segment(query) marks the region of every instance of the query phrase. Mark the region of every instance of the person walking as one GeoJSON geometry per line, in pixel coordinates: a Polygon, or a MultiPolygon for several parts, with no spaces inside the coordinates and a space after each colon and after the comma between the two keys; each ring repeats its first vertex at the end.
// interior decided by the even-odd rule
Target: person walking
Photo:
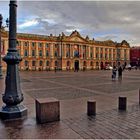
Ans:
{"type": "Polygon", "coordinates": [[[123,70],[121,66],[119,66],[118,71],[118,79],[121,80],[122,80],[122,72],[123,70]]]}
{"type": "Polygon", "coordinates": [[[113,66],[112,73],[112,80],[113,82],[116,78],[116,70],[117,72],[116,66],[113,66]]]}

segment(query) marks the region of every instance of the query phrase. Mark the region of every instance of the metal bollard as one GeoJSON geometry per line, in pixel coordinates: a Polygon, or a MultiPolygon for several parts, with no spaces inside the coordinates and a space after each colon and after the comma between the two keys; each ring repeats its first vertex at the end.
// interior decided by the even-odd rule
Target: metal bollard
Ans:
{"type": "Polygon", "coordinates": [[[126,110],[127,104],[127,98],[125,97],[119,97],[119,104],[118,102],[119,106],[118,109],[121,110],[126,110]]]}
{"type": "Polygon", "coordinates": [[[96,115],[96,101],[90,100],[88,100],[87,103],[87,114],[88,116],[92,115],[96,115]]]}

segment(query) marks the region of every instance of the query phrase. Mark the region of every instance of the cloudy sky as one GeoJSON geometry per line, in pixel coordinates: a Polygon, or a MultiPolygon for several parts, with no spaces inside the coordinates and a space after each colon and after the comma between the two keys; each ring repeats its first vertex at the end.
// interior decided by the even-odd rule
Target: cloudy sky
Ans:
{"type": "MultiPolygon", "coordinates": [[[[68,35],[74,30],[78,30],[83,37],[89,34],[90,39],[94,38],[96,40],[106,40],[110,39],[114,41],[120,42],[123,40],[127,40],[131,46],[140,45],[140,1],[122,1],[124,2],[118,1],[61,1],[18,1],[18,32],[27,33],[39,34],[46,35],[52,34],[57,35],[63,32],[68,35]]],[[[9,1],[4,2],[0,1],[0,12],[3,16],[4,22],[9,15],[9,1]]]]}

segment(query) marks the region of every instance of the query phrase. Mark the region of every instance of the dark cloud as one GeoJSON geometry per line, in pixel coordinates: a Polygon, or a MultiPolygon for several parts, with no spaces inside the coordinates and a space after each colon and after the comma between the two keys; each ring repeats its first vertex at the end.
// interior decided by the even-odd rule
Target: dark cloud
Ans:
{"type": "MultiPolygon", "coordinates": [[[[88,35],[92,38],[98,34],[97,38],[104,39],[112,39],[115,41],[121,41],[126,39],[132,44],[140,44],[139,38],[140,34],[140,20],[139,16],[140,10],[140,2],[138,1],[132,2],[134,1],[122,1],[124,2],[118,1],[113,2],[99,1],[18,1],[18,24],[22,24],[27,20],[29,21],[34,19],[38,21],[38,25],[31,28],[29,27],[21,31],[24,32],[28,32],[43,34],[48,34],[53,33],[58,34],[62,32],[68,33],[68,31],[78,29],[76,30],[80,30],[80,33],[85,36],[88,35]]],[[[0,7],[1,9],[1,4],[0,7]]]]}

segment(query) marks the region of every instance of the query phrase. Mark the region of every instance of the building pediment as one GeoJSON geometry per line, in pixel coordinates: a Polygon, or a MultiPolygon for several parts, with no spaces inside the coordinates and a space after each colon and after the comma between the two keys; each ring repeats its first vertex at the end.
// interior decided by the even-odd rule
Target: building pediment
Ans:
{"type": "Polygon", "coordinates": [[[79,32],[75,30],[75,32],[74,30],[68,38],[67,37],[68,41],[76,42],[87,43],[87,40],[82,37],[81,36],[79,32]]]}
{"type": "Polygon", "coordinates": [[[86,40],[81,37],[75,36],[74,37],[70,37],[69,40],[69,41],[78,42],[82,42],[80,43],[88,42],[86,40]]]}

